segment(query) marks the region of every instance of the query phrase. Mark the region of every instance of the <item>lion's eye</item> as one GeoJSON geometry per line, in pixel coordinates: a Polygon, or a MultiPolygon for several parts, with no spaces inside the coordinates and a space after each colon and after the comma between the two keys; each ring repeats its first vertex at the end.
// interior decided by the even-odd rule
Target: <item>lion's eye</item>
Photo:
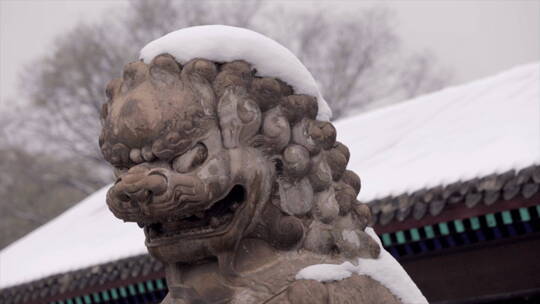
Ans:
{"type": "Polygon", "coordinates": [[[183,154],[184,155],[179,156],[173,160],[172,165],[173,169],[180,173],[185,173],[191,171],[201,165],[206,160],[208,153],[207,149],[205,145],[199,143],[194,147],[190,150],[183,154]]]}

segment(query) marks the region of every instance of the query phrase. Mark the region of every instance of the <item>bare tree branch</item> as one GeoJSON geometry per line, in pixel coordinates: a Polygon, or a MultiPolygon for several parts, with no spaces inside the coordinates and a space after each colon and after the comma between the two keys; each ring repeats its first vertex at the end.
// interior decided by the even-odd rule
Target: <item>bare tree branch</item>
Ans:
{"type": "MultiPolygon", "coordinates": [[[[392,26],[392,14],[386,9],[376,8],[359,10],[350,17],[333,14],[331,10],[319,8],[308,12],[294,11],[278,4],[269,5],[261,1],[230,2],[226,1],[154,0],[132,0],[126,12],[110,12],[97,24],[81,24],[59,36],[49,54],[28,65],[21,76],[21,91],[30,101],[30,105],[12,110],[19,118],[11,119],[6,115],[0,117],[0,126],[2,130],[0,168],[9,174],[0,175],[0,211],[14,202],[18,206],[11,214],[20,220],[25,229],[30,229],[59,212],[76,200],[111,181],[110,167],[103,160],[97,144],[100,127],[99,114],[101,106],[105,101],[104,88],[110,80],[119,76],[125,62],[137,60],[137,53],[146,43],[171,31],[188,26],[207,24],[222,24],[246,27],[263,33],[291,49],[311,71],[334,112],[334,119],[348,115],[353,110],[366,109],[381,102],[395,102],[438,89],[448,83],[449,75],[429,53],[407,53],[400,46],[400,40],[392,26]]],[[[10,230],[11,239],[20,235],[19,230],[10,230]]],[[[14,225],[10,219],[2,218],[6,225],[14,225]]],[[[7,244],[9,238],[0,241],[0,246],[7,244]]]]}

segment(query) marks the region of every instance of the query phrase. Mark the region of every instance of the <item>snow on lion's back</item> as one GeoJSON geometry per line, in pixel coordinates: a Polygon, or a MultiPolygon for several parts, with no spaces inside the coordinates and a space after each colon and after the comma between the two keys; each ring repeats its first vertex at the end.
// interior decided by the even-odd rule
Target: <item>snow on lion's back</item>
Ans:
{"type": "Polygon", "coordinates": [[[286,82],[294,88],[296,94],[307,94],[317,97],[319,109],[317,119],[328,121],[332,115],[329,107],[322,95],[313,76],[295,55],[285,47],[277,42],[259,33],[247,29],[221,25],[205,25],[185,28],[172,32],[147,44],[140,52],[140,58],[146,63],[150,63],[152,59],[161,54],[167,53],[173,56],[179,62],[183,64],[194,58],[203,58],[219,62],[226,62],[236,60],[243,60],[251,63],[257,71],[257,76],[278,78],[286,82]]]}

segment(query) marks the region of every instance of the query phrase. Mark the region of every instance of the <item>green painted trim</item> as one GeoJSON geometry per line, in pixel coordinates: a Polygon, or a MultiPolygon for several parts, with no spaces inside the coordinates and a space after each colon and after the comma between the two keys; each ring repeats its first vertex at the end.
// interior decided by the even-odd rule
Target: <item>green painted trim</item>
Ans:
{"type": "Polygon", "coordinates": [[[453,221],[454,225],[455,228],[458,233],[461,233],[465,231],[465,228],[463,222],[460,220],[455,220],[453,221]]]}
{"type": "Polygon", "coordinates": [[[383,245],[387,247],[392,245],[392,243],[391,238],[389,233],[386,233],[382,234],[383,245]]]}
{"type": "Polygon", "coordinates": [[[497,225],[496,219],[494,215],[495,214],[490,213],[488,214],[485,215],[485,216],[488,228],[489,227],[496,227],[497,225]]]}
{"type": "Polygon", "coordinates": [[[103,291],[102,290],[101,295],[104,301],[108,301],[110,300],[109,293],[108,295],[107,291],[103,291]]]}
{"type": "Polygon", "coordinates": [[[84,295],[83,297],[85,304],[92,304],[92,301],[89,295],[84,295]]]}
{"type": "Polygon", "coordinates": [[[395,234],[397,239],[397,243],[400,244],[404,244],[406,241],[405,235],[403,231],[397,231],[395,234]]]}
{"type": "Polygon", "coordinates": [[[435,236],[435,234],[432,226],[431,225],[427,225],[423,227],[426,234],[426,236],[428,239],[436,237],[435,236]]]}
{"type": "Polygon", "coordinates": [[[448,235],[450,232],[448,226],[446,222],[441,222],[443,223],[438,223],[438,226],[440,231],[442,235],[448,235]]]}
{"type": "Polygon", "coordinates": [[[528,209],[524,207],[520,208],[519,207],[520,218],[521,216],[521,221],[525,222],[530,221],[531,217],[528,209]]]}
{"type": "Polygon", "coordinates": [[[119,298],[119,295],[116,289],[114,288],[110,290],[112,299],[115,300],[119,298]]]}
{"type": "Polygon", "coordinates": [[[134,285],[128,285],[128,289],[131,296],[135,296],[137,293],[137,292],[134,285]]]}
{"type": "Polygon", "coordinates": [[[101,301],[101,299],[98,293],[93,293],[92,298],[93,296],[93,301],[96,303],[100,303],[101,301]]]}
{"type": "Polygon", "coordinates": [[[80,297],[76,297],[78,298],[75,298],[75,303],[78,304],[83,304],[83,302],[81,298],[80,297]]]}
{"type": "Polygon", "coordinates": [[[163,283],[162,279],[157,279],[156,282],[157,289],[160,290],[165,289],[165,285],[163,283]]]}
{"type": "Polygon", "coordinates": [[[478,218],[476,217],[472,217],[469,219],[471,226],[471,227],[473,230],[477,230],[480,229],[480,222],[478,218]]]}
{"type": "Polygon", "coordinates": [[[128,296],[126,295],[128,295],[126,290],[125,287],[120,287],[119,290],[120,296],[124,298],[128,296]]]}
{"type": "Polygon", "coordinates": [[[146,293],[146,289],[143,283],[144,282],[139,282],[137,285],[138,292],[141,294],[142,294],[146,293]]]}
{"type": "Polygon", "coordinates": [[[146,282],[146,284],[147,290],[151,292],[154,291],[154,287],[152,281],[150,280],[146,282]]]}
{"type": "MultiPolygon", "coordinates": [[[[402,244],[409,242],[416,242],[422,239],[420,232],[420,229],[424,229],[426,239],[430,239],[436,236],[435,231],[432,225],[425,225],[427,226],[382,234],[380,237],[383,243],[384,247],[389,247],[393,245],[402,244]],[[409,231],[411,240],[407,240],[405,236],[405,231],[409,231]],[[392,234],[394,234],[396,241],[392,242],[392,234]]],[[[518,221],[526,222],[531,220],[531,213],[528,208],[524,207],[517,209],[507,210],[495,213],[491,213],[480,215],[485,217],[486,221],[488,227],[492,228],[497,226],[496,214],[500,214],[504,225],[508,225],[518,221]],[[512,210],[519,210],[519,219],[512,218],[512,210]]],[[[459,233],[463,233],[469,230],[475,231],[481,229],[481,223],[479,217],[476,216],[465,219],[459,219],[448,222],[441,222],[437,224],[441,235],[451,235],[450,226],[453,224],[456,232],[459,233]],[[465,221],[469,220],[470,227],[466,227],[465,221]]],[[[540,204],[534,207],[540,217],[540,204]]],[[[163,283],[159,280],[155,280],[158,286],[163,283]]]]}
{"type": "Polygon", "coordinates": [[[501,213],[502,219],[504,224],[512,224],[513,222],[513,220],[510,211],[506,210],[508,211],[504,211],[501,213]]]}
{"type": "Polygon", "coordinates": [[[66,304],[73,304],[73,300],[72,299],[68,299],[66,302],[66,304]]]}
{"type": "Polygon", "coordinates": [[[410,229],[410,231],[411,237],[413,241],[418,241],[420,240],[420,236],[419,232],[417,228],[414,228],[410,229]]]}

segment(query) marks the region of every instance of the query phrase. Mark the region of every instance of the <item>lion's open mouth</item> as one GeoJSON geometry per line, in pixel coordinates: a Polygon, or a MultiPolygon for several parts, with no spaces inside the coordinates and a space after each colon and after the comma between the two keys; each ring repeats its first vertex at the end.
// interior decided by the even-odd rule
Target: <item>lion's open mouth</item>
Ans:
{"type": "Polygon", "coordinates": [[[213,203],[210,208],[193,214],[184,214],[170,218],[166,218],[158,222],[147,225],[143,228],[148,242],[164,240],[171,238],[182,237],[202,237],[226,231],[235,218],[235,214],[243,205],[245,194],[244,188],[239,185],[235,185],[224,198],[213,203]]]}

